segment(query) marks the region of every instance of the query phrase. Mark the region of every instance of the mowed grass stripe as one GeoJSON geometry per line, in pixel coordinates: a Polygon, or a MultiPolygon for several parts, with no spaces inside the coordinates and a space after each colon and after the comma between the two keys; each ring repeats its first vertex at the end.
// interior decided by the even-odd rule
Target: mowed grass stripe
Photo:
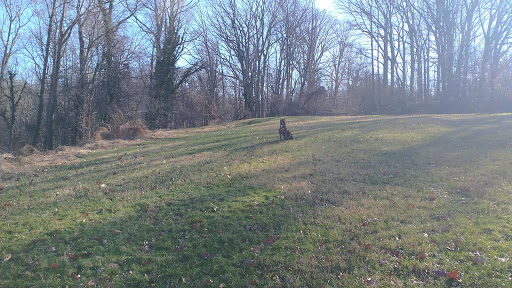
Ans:
{"type": "Polygon", "coordinates": [[[438,115],[339,117],[287,117],[287,124],[296,139],[280,142],[278,136],[279,118],[253,119],[209,127],[166,132],[161,130],[158,137],[111,149],[81,155],[65,164],[34,167],[24,172],[6,175],[0,195],[0,287],[96,286],[101,287],[375,287],[404,286],[427,287],[506,287],[511,285],[512,218],[510,212],[512,185],[512,114],[479,115],[438,115]]]}

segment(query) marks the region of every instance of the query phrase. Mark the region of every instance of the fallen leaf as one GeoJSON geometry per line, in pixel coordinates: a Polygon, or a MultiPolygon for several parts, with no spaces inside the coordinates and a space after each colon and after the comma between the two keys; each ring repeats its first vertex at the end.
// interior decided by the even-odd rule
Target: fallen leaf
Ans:
{"type": "Polygon", "coordinates": [[[262,248],[258,245],[251,248],[251,250],[252,252],[256,253],[260,253],[260,249],[262,248]]]}
{"type": "Polygon", "coordinates": [[[391,251],[391,255],[398,258],[402,257],[404,253],[402,250],[398,249],[398,250],[391,251]]]}
{"type": "Polygon", "coordinates": [[[51,268],[57,269],[58,267],[58,265],[54,263],[52,263],[48,266],[51,268]]]}
{"type": "Polygon", "coordinates": [[[182,283],[186,284],[187,282],[188,284],[188,278],[187,278],[183,276],[182,277],[182,283]]]}
{"type": "Polygon", "coordinates": [[[201,223],[199,222],[195,223],[191,226],[195,229],[198,230],[200,227],[201,223]]]}
{"type": "Polygon", "coordinates": [[[115,263],[112,262],[111,264],[110,262],[108,266],[111,268],[117,268],[119,265],[115,263]]]}
{"type": "Polygon", "coordinates": [[[458,249],[462,241],[460,239],[456,239],[455,242],[455,247],[458,249]]]}
{"type": "Polygon", "coordinates": [[[371,244],[363,244],[364,249],[369,250],[371,249],[371,244]]]}
{"type": "Polygon", "coordinates": [[[96,285],[97,283],[97,279],[93,278],[87,283],[87,288],[90,288],[96,285]]]}
{"type": "Polygon", "coordinates": [[[417,255],[418,259],[423,260],[427,258],[427,254],[425,253],[420,253],[417,255]]]}
{"type": "Polygon", "coordinates": [[[5,262],[9,261],[12,257],[12,255],[11,254],[7,254],[4,258],[3,262],[5,262]]]}
{"type": "Polygon", "coordinates": [[[363,227],[368,227],[368,222],[366,221],[365,220],[362,224],[363,227]]]}
{"type": "Polygon", "coordinates": [[[459,280],[459,271],[460,270],[456,269],[452,271],[451,271],[449,275],[448,274],[448,279],[459,280]]]}
{"type": "Polygon", "coordinates": [[[376,286],[378,283],[377,279],[369,278],[367,278],[367,279],[363,281],[363,283],[369,286],[376,286]]]}
{"type": "Polygon", "coordinates": [[[272,236],[267,239],[263,241],[263,245],[265,246],[269,246],[273,244],[278,240],[279,236],[272,236]]]}

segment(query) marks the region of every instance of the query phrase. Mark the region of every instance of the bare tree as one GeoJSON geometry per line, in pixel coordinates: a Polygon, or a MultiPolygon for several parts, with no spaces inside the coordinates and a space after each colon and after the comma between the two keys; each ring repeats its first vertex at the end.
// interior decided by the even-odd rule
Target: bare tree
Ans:
{"type": "Polygon", "coordinates": [[[354,27],[371,40],[370,56],[372,60],[372,79],[375,75],[374,66],[377,66],[378,82],[379,83],[377,91],[375,91],[375,80],[372,81],[372,94],[378,94],[373,96],[373,102],[374,109],[379,110],[383,100],[376,96],[381,94],[381,90],[384,92],[382,96],[386,99],[393,95],[389,88],[393,89],[395,85],[395,73],[397,62],[397,49],[394,37],[400,26],[397,22],[397,17],[399,10],[396,1],[392,0],[379,1],[371,0],[358,1],[354,0],[339,0],[339,4],[340,8],[352,17],[352,22],[354,27]],[[376,54],[376,62],[373,55],[376,54]]]}
{"type": "Polygon", "coordinates": [[[79,0],[76,5],[77,15],[79,16],[77,20],[78,51],[78,79],[76,85],[76,94],[75,99],[76,103],[75,112],[79,115],[76,117],[77,143],[82,143],[88,141],[92,138],[94,131],[95,113],[96,115],[93,89],[97,79],[97,75],[99,68],[99,63],[94,63],[93,56],[96,47],[99,43],[101,33],[98,27],[100,20],[95,10],[94,2],[89,0],[79,0]]]}
{"type": "Polygon", "coordinates": [[[324,57],[331,48],[335,40],[333,27],[335,23],[333,18],[328,15],[326,11],[321,11],[311,6],[306,22],[307,24],[303,25],[301,33],[303,36],[299,45],[298,52],[295,58],[295,62],[299,75],[299,87],[298,102],[300,110],[304,110],[307,104],[313,99],[320,94],[314,92],[322,88],[320,79],[324,64],[324,57]]]}
{"type": "MultiPolygon", "coordinates": [[[[77,22],[78,17],[75,15],[68,16],[72,11],[69,6],[67,0],[65,0],[58,4],[58,18],[55,18],[55,22],[49,25],[55,25],[55,37],[53,41],[52,57],[53,61],[50,77],[49,96],[47,104],[45,120],[45,127],[44,148],[51,151],[54,147],[54,116],[57,108],[58,88],[61,66],[67,44],[73,28],[77,22]]],[[[52,0],[55,2],[59,0],[52,0]]]]}
{"type": "Polygon", "coordinates": [[[277,41],[273,71],[273,75],[272,92],[273,98],[270,102],[270,115],[279,115],[290,111],[294,97],[297,92],[294,76],[296,72],[295,58],[300,47],[300,28],[304,23],[309,11],[308,4],[303,1],[281,1],[279,7],[279,12],[281,20],[275,34],[277,41]]]}
{"type": "Polygon", "coordinates": [[[223,60],[230,72],[229,76],[236,80],[241,89],[244,105],[244,109],[238,112],[235,117],[240,118],[263,116],[264,91],[266,87],[268,65],[271,49],[275,43],[273,36],[278,23],[277,6],[278,2],[264,0],[252,1],[244,1],[229,0],[217,2],[210,18],[210,25],[213,29],[213,34],[220,40],[223,60]]]}
{"type": "Polygon", "coordinates": [[[17,111],[25,89],[27,84],[26,80],[20,89],[16,89],[17,84],[15,80],[16,75],[17,74],[11,71],[8,71],[8,93],[3,92],[3,96],[8,99],[9,105],[9,111],[6,109],[0,109],[0,115],[7,124],[8,126],[8,137],[9,141],[10,149],[13,150],[15,144],[14,137],[16,133],[17,123],[17,111]]]}
{"type": "Polygon", "coordinates": [[[138,1],[130,3],[124,0],[97,0],[98,8],[102,23],[102,40],[101,44],[102,57],[100,69],[101,75],[102,91],[103,97],[100,98],[101,103],[99,107],[99,113],[103,121],[108,122],[112,120],[111,117],[118,109],[118,102],[122,94],[121,87],[121,76],[123,72],[122,66],[125,64],[120,61],[121,48],[119,39],[117,37],[119,28],[137,12],[138,6],[138,1]]]}
{"type": "Polygon", "coordinates": [[[340,103],[339,104],[342,90],[342,85],[348,77],[349,67],[351,63],[349,56],[354,45],[350,36],[350,31],[348,25],[337,24],[334,30],[336,44],[329,54],[328,73],[331,106],[334,111],[338,111],[340,103]]]}
{"type": "Polygon", "coordinates": [[[22,33],[24,28],[28,25],[30,17],[27,15],[29,6],[27,2],[16,0],[1,0],[1,19],[0,39],[2,46],[0,47],[3,51],[2,52],[0,66],[0,86],[3,80],[11,58],[17,51],[17,43],[22,33]]]}
{"type": "Polygon", "coordinates": [[[457,39],[457,45],[458,49],[456,57],[455,70],[455,81],[456,97],[460,99],[466,99],[469,95],[469,85],[470,57],[475,41],[477,32],[476,27],[477,27],[476,18],[476,10],[478,6],[479,0],[463,0],[461,4],[462,5],[461,18],[460,18],[457,39]]]}
{"type": "Polygon", "coordinates": [[[195,48],[196,56],[202,64],[204,68],[204,73],[198,75],[199,79],[199,82],[203,84],[205,96],[203,118],[203,124],[207,125],[211,118],[219,118],[223,116],[216,112],[224,103],[225,105],[224,93],[222,93],[222,104],[219,97],[220,91],[220,87],[222,83],[220,65],[219,44],[217,40],[213,38],[207,22],[205,18],[206,12],[202,11],[198,16],[198,22],[197,20],[198,29],[197,34],[199,39],[196,43],[195,48]]]}
{"type": "Polygon", "coordinates": [[[200,62],[192,63],[186,67],[180,67],[180,62],[186,62],[189,57],[187,57],[188,47],[192,39],[191,32],[187,28],[189,23],[185,21],[190,15],[190,9],[194,8],[194,3],[190,1],[161,0],[143,2],[142,12],[145,14],[136,17],[138,24],[144,32],[148,34],[153,47],[155,61],[152,61],[152,88],[151,95],[153,99],[153,106],[146,114],[146,121],[154,128],[162,128],[173,127],[178,90],[190,76],[203,68],[200,62]]]}
{"type": "MultiPolygon", "coordinates": [[[[4,94],[4,86],[5,74],[8,68],[11,58],[15,55],[19,48],[17,43],[21,36],[25,27],[28,25],[30,17],[28,17],[29,7],[25,1],[1,0],[0,15],[1,19],[0,28],[1,53],[0,72],[0,93],[4,94]]],[[[3,133],[0,133],[0,137],[2,137],[3,133]]],[[[12,141],[12,137],[8,136],[12,141]]],[[[11,133],[7,134],[11,136],[11,133]]]]}
{"type": "Polygon", "coordinates": [[[494,85],[494,79],[496,79],[496,68],[501,60],[511,48],[512,28],[512,2],[505,0],[494,1],[488,0],[483,0],[478,2],[478,23],[483,35],[483,47],[479,77],[479,93],[483,95],[485,84],[487,82],[491,90],[494,85]]]}
{"type": "MultiPolygon", "coordinates": [[[[56,17],[57,9],[57,1],[53,1],[49,2],[45,2],[46,7],[48,12],[47,19],[47,26],[46,41],[39,37],[42,33],[41,25],[39,26],[39,30],[37,30],[32,33],[37,40],[40,47],[42,51],[42,55],[43,59],[41,75],[39,79],[39,88],[38,101],[36,122],[33,135],[32,142],[32,146],[37,146],[39,142],[39,139],[42,123],[44,108],[44,96],[46,89],[47,78],[47,74],[49,71],[50,49],[51,47],[54,28],[54,18],[56,17]]],[[[33,56],[34,63],[37,63],[36,56],[33,56]]],[[[43,23],[42,19],[39,24],[43,23]]]]}

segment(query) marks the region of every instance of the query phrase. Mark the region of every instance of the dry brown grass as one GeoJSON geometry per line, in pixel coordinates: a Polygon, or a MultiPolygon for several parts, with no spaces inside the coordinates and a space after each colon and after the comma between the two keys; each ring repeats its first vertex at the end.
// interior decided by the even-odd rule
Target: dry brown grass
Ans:
{"type": "Polygon", "coordinates": [[[120,126],[119,137],[119,138],[124,139],[135,139],[137,138],[146,136],[149,132],[149,130],[141,119],[137,119],[128,122],[120,126]]]}
{"type": "Polygon", "coordinates": [[[262,287],[361,287],[365,286],[386,287],[509,287],[511,242],[509,165],[512,161],[510,132],[511,115],[428,116],[331,118],[328,122],[318,117],[290,117],[289,123],[297,137],[293,141],[279,142],[277,132],[279,119],[252,119],[204,128],[151,131],[145,139],[101,141],[80,147],[61,147],[56,151],[21,157],[10,156],[16,161],[38,165],[70,161],[67,165],[52,165],[21,175],[6,175],[1,193],[0,257],[1,287],[42,286],[102,286],[159,287],[163,286],[262,287]],[[456,270],[460,279],[448,278],[456,270]]]}
{"type": "Polygon", "coordinates": [[[93,141],[96,142],[104,140],[108,140],[106,139],[105,138],[106,134],[110,132],[109,131],[106,127],[99,127],[95,132],[93,137],[93,141]]]}
{"type": "Polygon", "coordinates": [[[110,127],[112,128],[102,127],[98,128],[93,137],[94,142],[98,142],[103,140],[126,139],[131,140],[139,138],[144,137],[149,134],[149,130],[141,119],[138,119],[130,121],[118,126],[117,125],[110,127]]]}
{"type": "Polygon", "coordinates": [[[2,169],[5,174],[29,172],[50,165],[62,165],[78,160],[81,155],[99,151],[120,148],[135,144],[144,140],[142,139],[127,141],[129,140],[119,140],[106,141],[101,141],[80,146],[60,146],[56,149],[52,151],[40,152],[36,150],[37,152],[30,153],[26,152],[32,149],[26,147],[26,151],[14,154],[6,153],[1,155],[2,160],[0,164],[2,169]]]}
{"type": "Polygon", "coordinates": [[[19,155],[24,156],[28,156],[41,153],[36,148],[32,146],[27,144],[25,146],[18,150],[16,154],[19,155]]]}

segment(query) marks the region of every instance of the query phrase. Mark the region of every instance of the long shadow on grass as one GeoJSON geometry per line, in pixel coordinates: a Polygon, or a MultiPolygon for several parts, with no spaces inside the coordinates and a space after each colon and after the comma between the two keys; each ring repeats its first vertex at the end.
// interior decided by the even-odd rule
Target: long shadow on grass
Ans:
{"type": "MultiPolygon", "coordinates": [[[[412,118],[379,120],[379,125],[372,121],[356,122],[348,122],[321,129],[310,128],[310,132],[302,132],[303,139],[298,138],[300,148],[306,147],[312,156],[301,159],[290,164],[290,170],[304,171],[302,174],[294,174],[297,179],[308,180],[314,177],[322,184],[330,181],[355,182],[365,186],[374,186],[393,185],[415,187],[422,184],[427,189],[433,185],[439,183],[442,179],[431,179],[420,175],[429,175],[436,170],[450,168],[478,169],[480,163],[494,153],[506,151],[509,147],[512,140],[511,135],[504,131],[509,131],[512,121],[510,115],[506,116],[487,116],[480,119],[440,119],[436,117],[433,121],[429,120],[430,116],[425,116],[412,118]],[[409,124],[417,125],[423,122],[428,125],[439,123],[443,127],[450,127],[450,129],[433,134],[424,141],[410,141],[410,139],[397,139],[392,143],[386,143],[381,140],[367,137],[363,142],[358,139],[362,136],[371,136],[375,132],[379,132],[379,127],[392,127],[396,124],[403,126],[409,124]],[[429,182],[435,181],[438,183],[417,183],[425,179],[429,182]],[[324,140],[314,140],[313,135],[324,140]],[[358,132],[349,135],[346,131],[358,132]],[[310,169],[300,169],[303,167],[310,167],[310,169]],[[496,132],[501,129],[501,133],[496,132]]],[[[408,132],[422,134],[421,127],[408,128],[404,127],[404,133],[408,132]]],[[[281,171],[276,169],[264,172],[274,176],[281,171]]],[[[284,153],[294,154],[293,150],[284,153]]],[[[333,191],[324,191],[329,194],[333,191]]]]}
{"type": "MultiPolygon", "coordinates": [[[[85,286],[90,280],[101,286],[113,285],[134,287],[180,285],[195,286],[204,281],[235,287],[246,286],[248,282],[264,284],[269,279],[260,274],[265,268],[262,260],[269,251],[283,249],[278,236],[290,230],[293,224],[286,214],[289,209],[286,201],[276,197],[276,191],[266,189],[249,187],[237,180],[212,186],[201,187],[193,185],[184,185],[170,190],[167,196],[135,202],[125,201],[131,212],[118,215],[110,210],[102,208],[78,215],[74,226],[56,229],[37,235],[29,244],[10,248],[13,258],[2,264],[2,284],[14,287],[47,286],[85,286]]],[[[58,223],[58,213],[51,222],[58,223]]]]}
{"type": "MultiPolygon", "coordinates": [[[[365,139],[364,143],[356,139],[373,131],[379,132],[379,127],[389,127],[396,123],[403,127],[404,133],[409,133],[421,124],[410,119],[392,119],[379,121],[383,126],[375,127],[376,123],[344,123],[345,130],[353,130],[355,135],[344,132],[339,134],[341,126],[327,128],[311,133],[312,138],[304,132],[304,138],[286,144],[290,151],[280,151],[283,158],[296,158],[292,161],[288,161],[285,169],[279,165],[263,170],[248,171],[247,178],[268,180],[258,182],[261,187],[283,187],[283,191],[293,190],[285,196],[295,203],[294,212],[299,218],[305,215],[314,226],[321,224],[327,226],[336,224],[329,219],[330,211],[355,198],[358,202],[362,197],[394,201],[393,196],[403,201],[405,211],[415,209],[413,204],[407,208],[407,198],[421,194],[424,210],[416,214],[408,213],[409,218],[402,217],[386,229],[396,230],[397,235],[406,228],[402,225],[428,225],[431,239],[452,239],[463,236],[469,240],[472,235],[451,231],[458,223],[451,223],[447,220],[471,217],[476,212],[491,218],[498,210],[492,212],[486,207],[475,209],[475,205],[466,204],[482,198],[492,200],[494,196],[487,196],[484,190],[492,190],[486,179],[489,175],[501,175],[492,185],[499,187],[512,181],[506,170],[506,163],[485,164],[498,154],[508,154],[512,138],[509,133],[512,123],[510,116],[493,115],[475,119],[432,119],[418,117],[428,125],[437,124],[445,128],[420,141],[405,139],[396,139],[393,147],[380,140],[365,139]],[[449,194],[448,204],[443,204],[446,200],[437,200],[434,206],[434,197],[444,196],[433,192],[433,187],[449,194]],[[297,146],[308,152],[300,154],[294,150],[297,146]],[[406,129],[404,122],[417,125],[406,129]],[[398,195],[385,194],[398,191],[398,195]]],[[[490,261],[488,265],[499,274],[500,281],[506,281],[508,273],[498,261],[490,261]]],[[[438,257],[455,259],[461,256],[446,249],[442,247],[436,251],[438,257]]],[[[373,238],[357,232],[350,240],[364,246],[365,237],[373,238]]],[[[349,229],[347,234],[355,232],[351,229],[361,229],[360,223],[367,217],[375,217],[375,211],[360,217],[359,224],[349,229]]],[[[358,263],[344,267],[343,271],[349,273],[364,266],[358,263]]],[[[468,285],[482,286],[486,280],[471,278],[468,285]]],[[[468,263],[456,265],[464,268],[468,274],[473,264],[469,258],[468,263]]],[[[503,255],[503,245],[493,241],[494,249],[503,255]]],[[[405,247],[413,251],[409,256],[414,258],[418,253],[414,248],[405,247]]],[[[461,248],[461,254],[473,252],[469,249],[461,248]]],[[[421,226],[410,230],[423,233],[421,226]]],[[[454,284],[447,280],[446,287],[454,284]]],[[[371,268],[378,271],[379,264],[371,268]]],[[[382,214],[383,217],[389,218],[389,214],[382,214]]],[[[404,277],[417,277],[411,274],[404,277]]],[[[394,219],[380,219],[389,221],[394,219]]],[[[507,236],[502,234],[498,238],[507,236]]]]}
{"type": "MultiPolygon", "coordinates": [[[[300,286],[298,272],[289,270],[296,258],[304,259],[288,240],[302,235],[303,225],[297,220],[301,211],[308,211],[309,215],[315,215],[327,206],[337,206],[350,196],[361,191],[349,190],[355,187],[381,187],[387,185],[415,188],[419,185],[429,187],[435,180],[430,177],[419,177],[447,167],[476,166],[490,154],[508,148],[509,135],[495,133],[496,125],[504,122],[490,117],[481,121],[438,120],[454,129],[433,136],[422,142],[406,141],[401,146],[384,150],[382,141],[378,139],[364,145],[356,141],[362,135],[380,131],[373,121],[340,121],[327,127],[322,123],[297,127],[297,140],[277,145],[263,136],[275,129],[238,133],[228,137],[222,134],[191,141],[190,145],[206,145],[197,148],[188,146],[169,152],[168,157],[172,158],[195,153],[222,150],[242,158],[250,150],[255,161],[272,153],[281,153],[285,157],[296,158],[283,164],[277,163],[264,171],[250,171],[246,173],[233,173],[231,180],[211,180],[205,185],[195,183],[194,170],[216,168],[215,158],[211,164],[191,163],[181,171],[184,177],[191,176],[191,181],[156,190],[133,198],[121,197],[108,200],[108,195],[99,194],[91,196],[91,203],[103,202],[99,205],[88,204],[90,211],[73,211],[73,200],[64,201],[69,207],[49,218],[45,216],[44,228],[17,247],[6,245],[13,257],[0,266],[1,274],[7,276],[0,286],[85,286],[91,279],[103,287],[112,282],[115,286],[195,286],[203,283],[217,287],[222,283],[228,287],[277,285],[272,275],[279,275],[281,286],[300,286]],[[307,182],[318,190],[323,198],[282,199],[274,188],[281,184],[292,184],[300,181],[307,182]],[[257,186],[250,183],[251,179],[265,179],[276,178],[280,183],[260,181],[257,186]],[[481,149],[479,154],[467,157],[468,149],[481,149]],[[208,140],[220,137],[219,143],[207,145],[208,140]],[[283,151],[287,148],[299,148],[307,151],[283,151]],[[59,220],[61,213],[67,213],[69,219],[59,220]],[[497,138],[489,140],[487,136],[496,134],[497,138]],[[66,225],[60,226],[60,221],[69,221],[66,225]],[[348,194],[338,195],[339,191],[348,194]]],[[[315,280],[324,278],[316,267],[329,264],[306,264],[298,268],[313,267],[301,276],[307,284],[315,286],[315,280]]],[[[133,177],[131,191],[154,181],[163,181],[149,171],[133,177]]],[[[131,162],[125,172],[149,159],[160,159],[166,148],[141,150],[145,160],[131,162]]],[[[378,121],[384,128],[397,123],[404,125],[412,119],[387,119],[378,121]]],[[[89,179],[95,179],[112,168],[104,167],[90,172],[89,179]]],[[[359,266],[332,267],[349,274],[359,266]]],[[[95,162],[98,166],[114,165],[117,156],[113,156],[106,162],[95,162]]],[[[173,175],[173,168],[168,169],[165,175],[173,175]]],[[[121,196],[125,192],[114,192],[121,196]]],[[[156,170],[165,168],[161,165],[156,170]]]]}

